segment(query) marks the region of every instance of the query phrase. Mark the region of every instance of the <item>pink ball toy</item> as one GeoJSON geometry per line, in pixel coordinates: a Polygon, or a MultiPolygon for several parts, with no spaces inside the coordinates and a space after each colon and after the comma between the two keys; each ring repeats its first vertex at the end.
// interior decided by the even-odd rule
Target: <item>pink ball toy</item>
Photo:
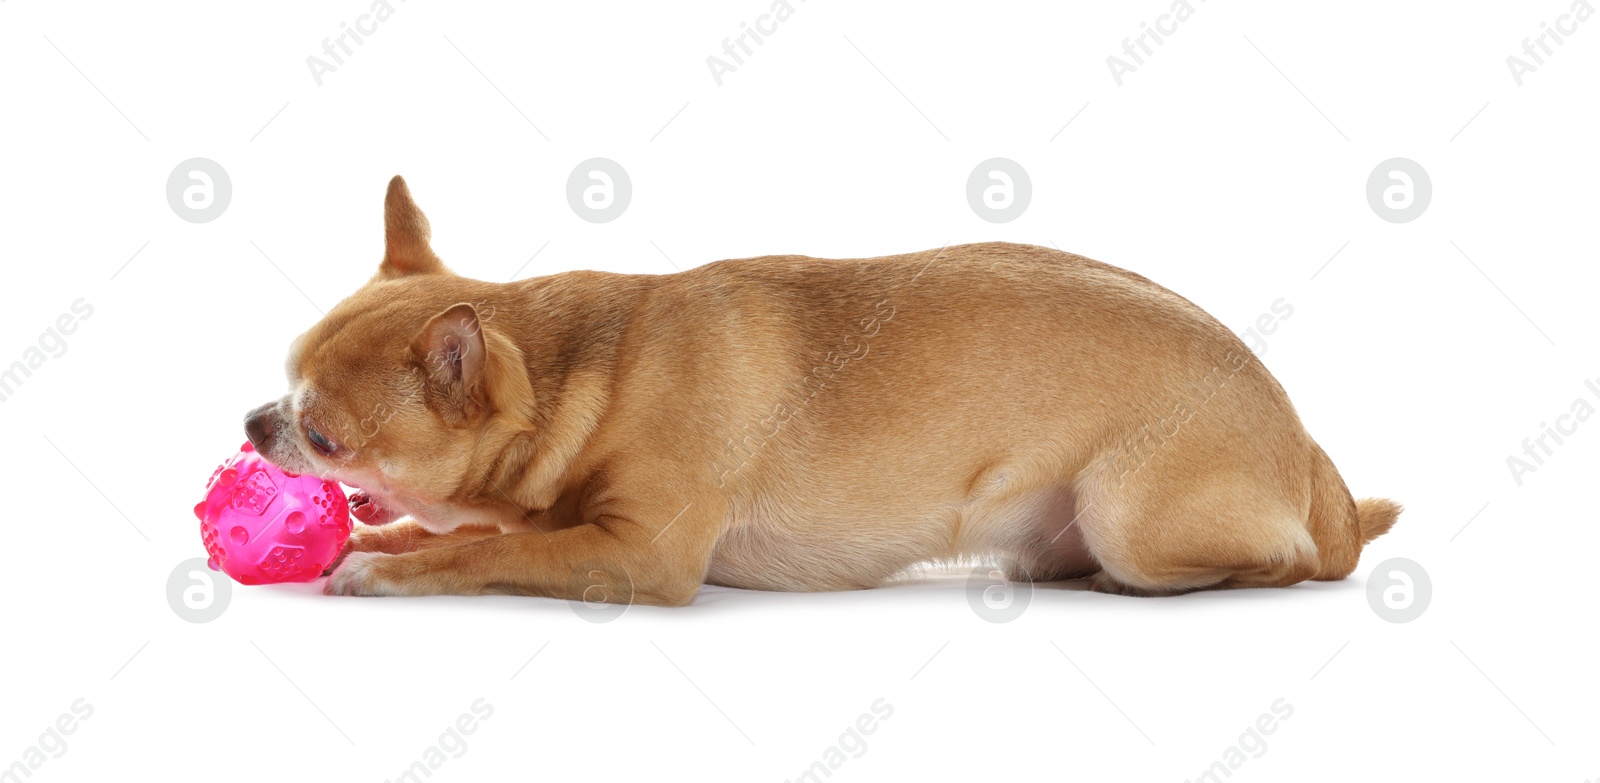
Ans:
{"type": "Polygon", "coordinates": [[[336,557],[352,530],[347,499],[338,484],[312,476],[287,473],[262,459],[247,441],[238,454],[220,466],[208,482],[206,498],[193,509],[201,524],[202,539],[210,557],[207,565],[246,585],[307,581],[317,578],[336,557]]]}

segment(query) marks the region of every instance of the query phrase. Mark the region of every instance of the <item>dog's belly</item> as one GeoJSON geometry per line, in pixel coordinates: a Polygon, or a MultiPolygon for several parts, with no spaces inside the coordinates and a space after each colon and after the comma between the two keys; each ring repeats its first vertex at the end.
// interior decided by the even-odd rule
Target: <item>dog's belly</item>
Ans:
{"type": "Polygon", "coordinates": [[[1085,540],[1083,524],[1093,510],[1081,505],[1078,495],[1066,486],[1046,490],[1015,504],[1009,516],[1002,512],[997,532],[1003,543],[997,548],[1009,558],[1007,578],[1021,581],[1049,581],[1083,578],[1093,574],[1101,568],[1085,540]]]}
{"type": "Polygon", "coordinates": [[[778,515],[757,513],[736,517],[715,547],[706,581],[711,584],[751,589],[794,591],[827,591],[870,588],[919,563],[958,557],[997,558],[1005,565],[1008,579],[1047,581],[1088,577],[1100,569],[1085,540],[1075,492],[1059,485],[998,503],[994,498],[977,498],[941,513],[919,514],[917,523],[907,524],[866,512],[828,522],[777,522],[778,515]]]}
{"type": "Polygon", "coordinates": [[[861,589],[877,586],[898,570],[928,557],[919,556],[922,548],[901,531],[894,531],[859,518],[828,523],[782,524],[762,516],[737,519],[719,540],[713,552],[706,583],[750,589],[785,591],[831,591],[861,589]]]}

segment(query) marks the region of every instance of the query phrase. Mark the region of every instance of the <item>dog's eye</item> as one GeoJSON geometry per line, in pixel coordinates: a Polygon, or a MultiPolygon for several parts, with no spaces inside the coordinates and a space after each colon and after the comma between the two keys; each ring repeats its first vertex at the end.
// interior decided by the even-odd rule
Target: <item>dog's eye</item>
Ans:
{"type": "Polygon", "coordinates": [[[316,449],[324,455],[331,454],[335,449],[334,444],[314,428],[308,425],[306,430],[308,438],[316,449]]]}

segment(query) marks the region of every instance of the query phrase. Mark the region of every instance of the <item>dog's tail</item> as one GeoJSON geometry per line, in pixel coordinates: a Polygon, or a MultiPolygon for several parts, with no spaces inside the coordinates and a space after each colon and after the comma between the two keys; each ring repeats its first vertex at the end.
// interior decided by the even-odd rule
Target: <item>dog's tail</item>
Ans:
{"type": "Polygon", "coordinates": [[[1401,505],[1391,500],[1374,498],[1354,500],[1331,460],[1320,447],[1312,443],[1311,496],[1308,527],[1318,550],[1320,566],[1313,579],[1325,581],[1342,580],[1355,570],[1363,545],[1389,531],[1402,511],[1401,505]]]}

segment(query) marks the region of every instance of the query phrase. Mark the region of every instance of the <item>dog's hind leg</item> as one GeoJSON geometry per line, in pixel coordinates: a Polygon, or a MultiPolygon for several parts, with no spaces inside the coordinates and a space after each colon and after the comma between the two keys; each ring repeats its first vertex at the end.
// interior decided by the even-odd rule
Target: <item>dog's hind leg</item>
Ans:
{"type": "Polygon", "coordinates": [[[1205,453],[1186,452],[1181,440],[1154,454],[1137,469],[1087,482],[1085,496],[1094,504],[1079,520],[1086,543],[1102,570],[1091,579],[1092,590],[1131,595],[1166,595],[1205,589],[1288,586],[1313,577],[1319,569],[1318,551],[1307,524],[1308,491],[1294,477],[1309,467],[1266,457],[1255,449],[1229,455],[1222,449],[1207,448],[1205,453]]]}

